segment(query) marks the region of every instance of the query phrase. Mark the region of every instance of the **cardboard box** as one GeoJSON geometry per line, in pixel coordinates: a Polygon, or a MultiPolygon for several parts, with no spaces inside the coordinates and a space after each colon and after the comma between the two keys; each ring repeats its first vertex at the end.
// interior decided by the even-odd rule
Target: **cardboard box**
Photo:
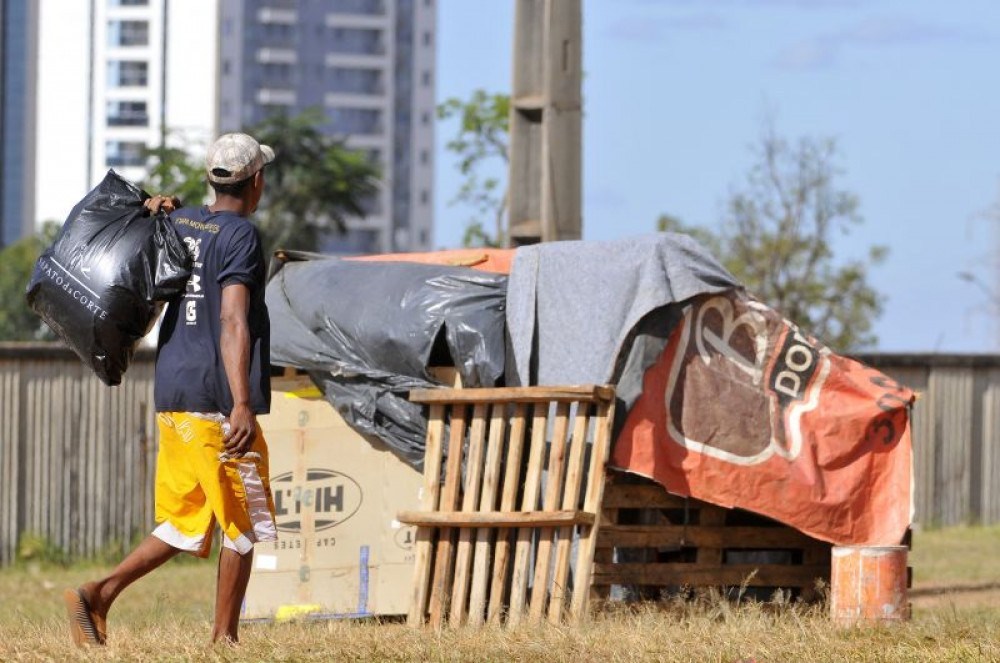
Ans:
{"type": "Polygon", "coordinates": [[[395,520],[398,511],[418,509],[422,476],[379,443],[369,442],[351,429],[306,376],[273,380],[272,412],[258,419],[269,445],[271,486],[277,511],[278,542],[256,545],[254,564],[242,615],[244,619],[281,618],[303,615],[331,616],[400,615],[408,613],[412,583],[415,529],[395,520]]]}

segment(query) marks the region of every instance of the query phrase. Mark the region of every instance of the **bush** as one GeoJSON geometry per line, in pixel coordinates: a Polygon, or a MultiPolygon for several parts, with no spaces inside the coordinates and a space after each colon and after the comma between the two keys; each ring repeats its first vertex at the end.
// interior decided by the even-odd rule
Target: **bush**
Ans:
{"type": "Polygon", "coordinates": [[[24,563],[28,562],[61,565],[68,565],[69,557],[65,550],[60,547],[43,535],[26,531],[19,537],[16,555],[16,561],[24,563]]]}

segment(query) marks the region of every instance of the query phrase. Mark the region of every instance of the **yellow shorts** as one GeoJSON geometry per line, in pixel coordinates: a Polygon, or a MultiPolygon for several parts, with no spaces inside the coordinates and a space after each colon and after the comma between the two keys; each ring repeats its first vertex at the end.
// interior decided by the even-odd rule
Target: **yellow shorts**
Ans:
{"type": "Polygon", "coordinates": [[[155,515],[158,526],[152,534],[176,548],[204,557],[209,553],[215,524],[218,523],[224,535],[223,545],[243,554],[250,552],[255,542],[276,541],[273,500],[269,486],[267,445],[259,428],[250,453],[242,459],[222,460],[225,418],[220,414],[171,412],[157,414],[159,441],[155,487],[155,515]]]}

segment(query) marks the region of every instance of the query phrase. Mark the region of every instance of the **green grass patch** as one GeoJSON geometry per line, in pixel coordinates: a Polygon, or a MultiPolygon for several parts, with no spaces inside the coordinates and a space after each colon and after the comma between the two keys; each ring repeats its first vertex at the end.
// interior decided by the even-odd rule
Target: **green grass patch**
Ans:
{"type": "Polygon", "coordinates": [[[912,546],[909,557],[909,564],[913,569],[915,586],[946,586],[958,584],[979,584],[991,582],[1000,582],[1000,526],[979,527],[964,526],[914,532],[912,546]]]}

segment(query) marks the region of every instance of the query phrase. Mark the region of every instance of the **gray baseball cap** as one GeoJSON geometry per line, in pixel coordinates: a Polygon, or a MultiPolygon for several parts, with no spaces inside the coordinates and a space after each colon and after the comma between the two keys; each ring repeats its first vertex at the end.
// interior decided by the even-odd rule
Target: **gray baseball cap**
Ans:
{"type": "Polygon", "coordinates": [[[266,165],[274,160],[274,151],[270,146],[260,144],[252,137],[243,133],[229,133],[221,136],[208,149],[206,160],[206,168],[209,181],[221,184],[229,184],[242,181],[252,176],[266,165]]]}

